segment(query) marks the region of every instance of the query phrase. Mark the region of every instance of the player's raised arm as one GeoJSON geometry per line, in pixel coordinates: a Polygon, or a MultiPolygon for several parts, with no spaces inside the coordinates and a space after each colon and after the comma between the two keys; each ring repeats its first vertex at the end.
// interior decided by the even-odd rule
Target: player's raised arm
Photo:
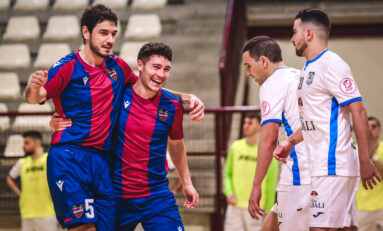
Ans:
{"type": "Polygon", "coordinates": [[[263,179],[264,179],[268,169],[273,157],[273,151],[277,144],[279,128],[279,123],[275,122],[270,122],[263,125],[261,129],[261,136],[258,148],[258,157],[253,186],[249,201],[248,211],[252,217],[258,220],[260,216],[264,216],[264,210],[260,206],[260,202],[262,194],[261,186],[263,179]]]}
{"type": "Polygon", "coordinates": [[[32,76],[28,86],[27,87],[25,91],[25,97],[27,102],[32,104],[36,104],[44,101],[46,98],[47,93],[44,87],[43,88],[44,85],[47,81],[48,75],[48,71],[36,71],[32,76]]]}
{"type": "Polygon", "coordinates": [[[190,119],[194,121],[201,121],[204,117],[204,111],[205,107],[203,102],[196,96],[192,94],[182,93],[167,89],[165,89],[180,98],[183,104],[185,105],[189,105],[189,107],[191,110],[189,114],[190,115],[190,119]]]}
{"type": "Polygon", "coordinates": [[[368,139],[369,135],[367,121],[367,115],[366,110],[362,102],[363,101],[356,101],[346,106],[350,111],[352,115],[352,118],[358,145],[358,149],[360,166],[360,174],[362,183],[365,189],[373,189],[373,185],[377,185],[375,178],[379,181],[381,180],[374,167],[374,166],[369,157],[369,144],[368,139]]]}
{"type": "Polygon", "coordinates": [[[198,205],[199,199],[199,194],[195,189],[192,183],[190,173],[187,162],[185,145],[182,139],[174,140],[169,138],[168,145],[168,149],[172,160],[179,174],[180,179],[182,184],[182,188],[186,198],[184,205],[187,208],[194,208],[198,205]]]}

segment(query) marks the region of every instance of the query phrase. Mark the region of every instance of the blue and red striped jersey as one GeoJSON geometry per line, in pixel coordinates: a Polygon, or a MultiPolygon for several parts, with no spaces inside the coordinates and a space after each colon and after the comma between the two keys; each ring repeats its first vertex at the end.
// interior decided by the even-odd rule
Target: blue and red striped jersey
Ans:
{"type": "Polygon", "coordinates": [[[110,150],[111,146],[111,134],[119,112],[121,96],[125,85],[135,82],[137,77],[128,65],[120,57],[112,56],[105,58],[101,67],[92,67],[80,58],[79,51],[77,51],[68,55],[57,62],[49,69],[47,84],[43,85],[47,92],[47,99],[52,98],[56,110],[63,118],[71,118],[72,122],[72,127],[66,128],[65,130],[53,133],[52,144],[61,144],[66,143],[87,146],[102,150],[110,150]]]}
{"type": "Polygon", "coordinates": [[[157,192],[168,189],[166,151],[167,147],[168,137],[174,140],[183,138],[183,129],[182,125],[183,117],[183,108],[180,99],[162,88],[157,96],[151,99],[145,99],[136,94],[131,84],[124,90],[121,112],[117,124],[113,133],[112,150],[113,154],[111,163],[112,179],[117,198],[135,198],[149,196],[157,192]]]}

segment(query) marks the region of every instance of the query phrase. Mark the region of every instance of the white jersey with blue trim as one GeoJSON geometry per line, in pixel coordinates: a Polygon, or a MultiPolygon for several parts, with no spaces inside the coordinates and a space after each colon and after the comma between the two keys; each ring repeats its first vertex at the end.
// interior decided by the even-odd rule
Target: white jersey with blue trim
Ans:
{"type": "Polygon", "coordinates": [[[359,161],[357,151],[352,139],[351,124],[351,113],[346,106],[353,102],[362,100],[361,96],[352,75],[350,68],[345,61],[341,59],[338,55],[328,50],[325,50],[313,60],[307,62],[300,75],[298,90],[298,99],[303,137],[310,157],[311,176],[341,175],[339,176],[359,176],[359,161]]]}
{"type": "MultiPolygon", "coordinates": [[[[278,69],[260,86],[260,95],[262,118],[261,126],[263,126],[270,122],[275,122],[283,124],[286,132],[288,136],[300,128],[299,113],[297,101],[297,91],[299,70],[287,67],[283,67],[278,69]]],[[[284,185],[301,185],[310,184],[311,182],[309,171],[308,159],[304,144],[298,144],[293,149],[287,159],[287,163],[282,165],[279,184],[284,185]]]]}

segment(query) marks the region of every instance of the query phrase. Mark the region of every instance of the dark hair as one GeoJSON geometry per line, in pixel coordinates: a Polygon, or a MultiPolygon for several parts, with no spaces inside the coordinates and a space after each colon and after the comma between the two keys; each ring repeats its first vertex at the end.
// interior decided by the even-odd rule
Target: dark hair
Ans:
{"type": "Polygon", "coordinates": [[[151,42],[144,44],[139,51],[137,59],[142,61],[145,64],[148,59],[153,55],[158,55],[162,56],[166,58],[170,61],[172,61],[172,52],[171,48],[167,45],[163,43],[157,42],[151,42]]]}
{"type": "Polygon", "coordinates": [[[42,140],[42,136],[40,132],[34,131],[28,131],[22,134],[23,138],[29,137],[35,140],[43,141],[42,140]]]}
{"type": "Polygon", "coordinates": [[[258,61],[261,56],[263,56],[267,57],[270,61],[274,63],[280,62],[284,59],[282,59],[281,50],[278,44],[271,38],[267,36],[256,36],[251,39],[246,43],[242,49],[242,54],[246,52],[247,51],[249,51],[251,57],[256,58],[254,59],[258,61]]]}
{"type": "Polygon", "coordinates": [[[245,118],[255,119],[254,118],[260,123],[261,121],[261,117],[259,113],[257,112],[249,112],[245,114],[244,117],[245,118]]]}
{"type": "Polygon", "coordinates": [[[368,121],[371,121],[372,120],[376,122],[379,128],[381,128],[381,125],[379,119],[375,117],[371,116],[369,116],[368,119],[368,121]]]}
{"type": "Polygon", "coordinates": [[[314,24],[323,28],[326,33],[327,37],[328,38],[331,28],[331,26],[329,18],[327,14],[321,10],[319,9],[306,9],[299,11],[300,12],[296,15],[295,20],[300,19],[303,23],[310,22],[314,24]]]}
{"type": "Polygon", "coordinates": [[[96,25],[104,21],[108,20],[114,22],[117,27],[118,18],[116,14],[109,8],[104,5],[100,4],[98,4],[84,10],[82,14],[81,21],[81,28],[85,25],[91,34],[93,30],[96,25]]]}

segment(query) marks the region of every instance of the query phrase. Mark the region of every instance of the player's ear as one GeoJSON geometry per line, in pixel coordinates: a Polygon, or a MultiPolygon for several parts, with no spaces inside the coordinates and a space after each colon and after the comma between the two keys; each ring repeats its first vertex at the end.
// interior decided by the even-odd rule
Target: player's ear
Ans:
{"type": "Polygon", "coordinates": [[[260,60],[264,68],[267,68],[268,64],[269,61],[267,57],[263,56],[262,57],[261,55],[260,60]]]}
{"type": "Polygon", "coordinates": [[[142,60],[138,59],[137,61],[137,65],[138,69],[140,72],[143,71],[144,66],[144,62],[143,64],[142,60]]]}
{"type": "Polygon", "coordinates": [[[83,36],[85,40],[89,40],[90,38],[90,32],[87,27],[88,26],[84,26],[81,28],[83,36]]]}
{"type": "Polygon", "coordinates": [[[309,29],[306,30],[306,35],[305,33],[307,40],[308,41],[312,41],[314,37],[314,31],[313,30],[309,28],[309,29]]]}

